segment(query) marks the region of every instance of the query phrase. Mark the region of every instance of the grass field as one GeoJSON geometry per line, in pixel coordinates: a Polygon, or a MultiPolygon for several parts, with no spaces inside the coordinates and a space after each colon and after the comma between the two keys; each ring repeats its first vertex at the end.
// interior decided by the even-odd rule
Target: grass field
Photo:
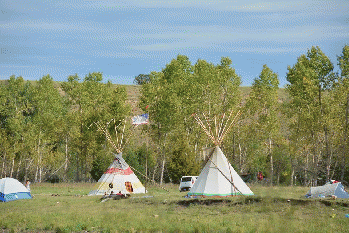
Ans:
{"type": "Polygon", "coordinates": [[[0,232],[135,232],[349,232],[349,219],[344,216],[349,213],[349,200],[310,200],[303,197],[309,188],[299,187],[267,187],[256,185],[250,186],[256,196],[248,197],[210,198],[192,199],[184,198],[186,193],[180,193],[175,185],[165,185],[169,192],[155,186],[148,188],[149,192],[145,195],[132,195],[130,199],[102,201],[96,196],[87,196],[88,192],[93,188],[94,184],[85,183],[53,184],[46,183],[42,184],[33,184],[31,188],[34,198],[30,200],[22,200],[4,203],[0,203],[0,232]]]}

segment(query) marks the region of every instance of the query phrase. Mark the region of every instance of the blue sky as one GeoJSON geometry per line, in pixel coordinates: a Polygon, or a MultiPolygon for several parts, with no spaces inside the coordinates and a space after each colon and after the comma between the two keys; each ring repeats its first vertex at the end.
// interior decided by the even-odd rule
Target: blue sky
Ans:
{"type": "Polygon", "coordinates": [[[222,56],[230,57],[237,74],[242,77],[242,85],[250,86],[255,78],[260,74],[263,64],[267,64],[273,71],[278,73],[281,87],[287,83],[286,79],[287,67],[295,64],[299,56],[306,53],[313,46],[319,46],[335,65],[335,70],[338,70],[336,56],[341,54],[344,45],[349,44],[349,0],[264,1],[190,0],[46,0],[0,0],[0,79],[8,79],[10,75],[20,76],[28,80],[38,80],[44,75],[50,74],[57,81],[66,81],[68,76],[76,73],[82,78],[90,72],[103,72],[104,80],[120,84],[132,84],[135,76],[161,70],[179,54],[188,56],[193,65],[199,58],[218,65],[222,56]]]}

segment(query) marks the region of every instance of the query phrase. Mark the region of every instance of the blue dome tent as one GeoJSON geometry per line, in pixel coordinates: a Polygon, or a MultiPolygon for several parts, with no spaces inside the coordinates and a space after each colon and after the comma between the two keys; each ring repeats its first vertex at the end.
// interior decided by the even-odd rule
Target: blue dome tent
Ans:
{"type": "Polygon", "coordinates": [[[17,180],[12,178],[4,178],[0,180],[0,201],[2,202],[6,202],[15,200],[26,199],[31,199],[32,197],[29,190],[21,183],[17,180]]]}

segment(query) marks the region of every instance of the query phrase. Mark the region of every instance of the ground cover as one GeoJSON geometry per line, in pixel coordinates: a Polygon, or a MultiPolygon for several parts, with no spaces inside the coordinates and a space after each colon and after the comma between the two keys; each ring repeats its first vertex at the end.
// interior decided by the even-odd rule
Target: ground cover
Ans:
{"type": "Polygon", "coordinates": [[[0,229],[5,232],[107,232],[321,232],[347,232],[349,221],[344,215],[349,213],[349,200],[310,200],[303,197],[309,188],[301,187],[269,187],[257,185],[252,185],[251,189],[257,195],[250,197],[210,198],[194,199],[183,198],[186,193],[178,191],[177,185],[167,184],[166,187],[170,192],[165,191],[157,186],[148,186],[149,192],[145,195],[133,195],[128,199],[101,202],[99,197],[86,195],[95,185],[90,183],[48,184],[32,184],[33,199],[16,201],[5,203],[0,203],[0,229]]]}

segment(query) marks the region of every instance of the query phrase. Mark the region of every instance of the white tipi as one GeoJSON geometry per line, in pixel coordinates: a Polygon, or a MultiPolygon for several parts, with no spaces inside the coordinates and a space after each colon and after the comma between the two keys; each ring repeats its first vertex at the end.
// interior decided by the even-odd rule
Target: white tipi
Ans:
{"type": "MultiPolygon", "coordinates": [[[[113,191],[115,193],[121,192],[122,194],[139,193],[146,193],[145,187],[144,187],[131,168],[122,157],[122,146],[123,135],[118,135],[115,125],[115,132],[117,140],[117,145],[112,141],[111,137],[107,128],[98,123],[95,123],[99,131],[103,132],[108,140],[117,152],[115,155],[115,159],[102,176],[98,181],[94,190],[90,191],[89,195],[100,195],[109,194],[113,191]]],[[[124,132],[125,126],[123,130],[124,132]]]]}
{"type": "MultiPolygon", "coordinates": [[[[230,118],[232,113],[231,113],[224,127],[220,128],[216,127],[216,136],[213,135],[209,121],[205,116],[208,128],[195,114],[194,116],[205,132],[213,141],[216,146],[210,154],[207,162],[193,186],[187,196],[222,196],[245,195],[254,195],[253,193],[237,173],[231,165],[223,153],[219,146],[221,143],[224,137],[229,130],[233,124],[234,120],[231,121],[229,127],[228,125],[230,118]]],[[[221,127],[223,124],[224,114],[222,118],[221,127]]]]}

